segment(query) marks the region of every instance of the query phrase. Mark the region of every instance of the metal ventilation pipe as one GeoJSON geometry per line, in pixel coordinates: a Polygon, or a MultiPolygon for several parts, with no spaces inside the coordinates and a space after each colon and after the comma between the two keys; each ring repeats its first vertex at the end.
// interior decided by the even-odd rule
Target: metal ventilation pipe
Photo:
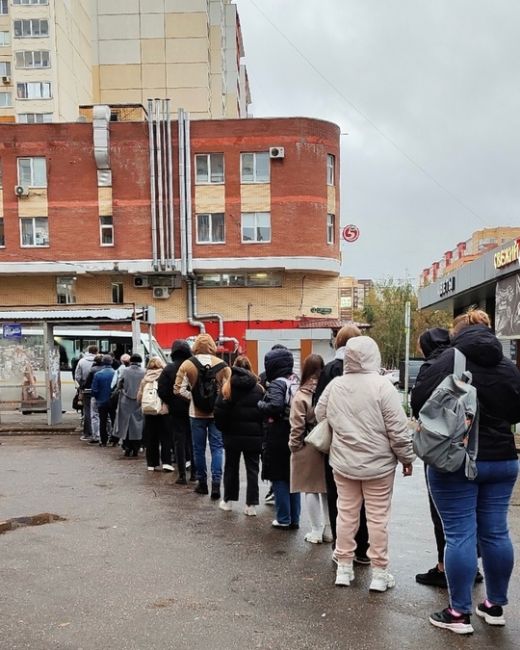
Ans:
{"type": "Polygon", "coordinates": [[[157,182],[158,208],[157,212],[159,228],[159,259],[160,269],[164,271],[165,267],[164,231],[163,206],[163,168],[162,159],[163,151],[161,121],[161,103],[159,99],[155,99],[155,112],[157,152],[157,182]]]}
{"type": "Polygon", "coordinates": [[[149,138],[149,156],[150,178],[150,201],[152,241],[152,265],[154,270],[158,270],[157,250],[157,246],[156,197],[156,185],[155,162],[155,141],[153,121],[154,111],[154,103],[152,99],[148,99],[148,110],[147,114],[149,138]]]}
{"type": "Polygon", "coordinates": [[[173,149],[171,123],[170,99],[165,99],[166,111],[166,131],[167,153],[167,173],[168,195],[168,247],[169,253],[168,258],[169,264],[172,269],[175,267],[175,236],[174,213],[173,178],[173,149]]]}
{"type": "Polygon", "coordinates": [[[178,114],[179,159],[179,183],[180,209],[181,263],[181,274],[183,278],[187,278],[187,253],[186,230],[186,203],[185,164],[185,141],[184,118],[184,113],[183,109],[179,109],[178,114]]]}

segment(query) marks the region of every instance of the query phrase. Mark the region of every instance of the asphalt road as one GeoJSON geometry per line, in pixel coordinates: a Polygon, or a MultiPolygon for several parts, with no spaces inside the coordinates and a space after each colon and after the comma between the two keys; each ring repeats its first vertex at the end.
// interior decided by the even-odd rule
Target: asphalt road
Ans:
{"type": "MultiPolygon", "coordinates": [[[[272,530],[273,508],[261,505],[257,518],[242,515],[243,502],[232,514],[220,511],[215,503],[173,483],[174,475],[146,472],[144,460],[122,460],[120,450],[88,447],[74,436],[2,437],[0,449],[0,519],[49,511],[64,517],[66,521],[14,530],[0,535],[0,650],[222,650],[259,648],[265,650],[343,649],[372,650],[498,648],[506,650],[520,647],[520,570],[517,564],[512,582],[507,627],[493,629],[474,616],[475,635],[464,638],[430,626],[427,615],[446,606],[446,592],[415,584],[414,575],[435,565],[435,553],[421,464],[417,464],[413,478],[397,477],[391,529],[391,567],[398,586],[384,594],[368,593],[369,568],[358,569],[353,587],[335,588],[330,546],[305,544],[306,519],[299,531],[272,530]]],[[[516,494],[511,519],[516,549],[520,541],[520,492],[516,494]]],[[[475,600],[483,599],[483,586],[475,589],[475,600]]]]}

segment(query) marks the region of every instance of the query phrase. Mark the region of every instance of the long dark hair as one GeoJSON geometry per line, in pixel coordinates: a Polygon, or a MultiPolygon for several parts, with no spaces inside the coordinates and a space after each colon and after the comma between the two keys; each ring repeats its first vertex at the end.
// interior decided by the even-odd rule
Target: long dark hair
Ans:
{"type": "Polygon", "coordinates": [[[324,367],[324,360],[320,355],[316,354],[312,354],[307,356],[303,364],[301,380],[301,387],[311,379],[316,378],[317,379],[324,367]]]}

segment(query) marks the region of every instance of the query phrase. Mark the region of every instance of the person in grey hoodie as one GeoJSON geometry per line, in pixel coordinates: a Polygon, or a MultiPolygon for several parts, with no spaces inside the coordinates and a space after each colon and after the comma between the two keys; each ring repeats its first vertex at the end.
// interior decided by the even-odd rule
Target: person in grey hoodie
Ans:
{"type": "Polygon", "coordinates": [[[92,438],[91,413],[91,391],[85,392],[85,385],[95,358],[98,353],[98,346],[92,345],[87,348],[87,352],[79,361],[76,366],[74,374],[74,378],[78,385],[82,394],[83,400],[83,411],[84,415],[83,422],[83,431],[81,439],[89,442],[92,438]]]}

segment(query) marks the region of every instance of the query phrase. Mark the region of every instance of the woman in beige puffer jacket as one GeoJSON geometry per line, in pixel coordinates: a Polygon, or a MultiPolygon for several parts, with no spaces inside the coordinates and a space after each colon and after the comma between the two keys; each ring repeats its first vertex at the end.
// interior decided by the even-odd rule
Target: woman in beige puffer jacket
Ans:
{"type": "Polygon", "coordinates": [[[344,375],[336,378],[328,385],[317,404],[315,413],[318,422],[326,418],[333,431],[329,460],[338,489],[337,540],[335,554],[338,564],[336,584],[347,587],[354,578],[353,561],[356,545],[354,538],[359,525],[359,512],[363,498],[365,502],[370,545],[368,553],[372,564],[372,580],[369,590],[382,591],[395,585],[395,580],[388,572],[388,525],[396,464],[402,462],[404,476],[411,475],[414,457],[411,435],[399,395],[388,379],[380,375],[381,357],[377,344],[369,336],[354,337],[348,341],[345,352],[344,375]]]}

